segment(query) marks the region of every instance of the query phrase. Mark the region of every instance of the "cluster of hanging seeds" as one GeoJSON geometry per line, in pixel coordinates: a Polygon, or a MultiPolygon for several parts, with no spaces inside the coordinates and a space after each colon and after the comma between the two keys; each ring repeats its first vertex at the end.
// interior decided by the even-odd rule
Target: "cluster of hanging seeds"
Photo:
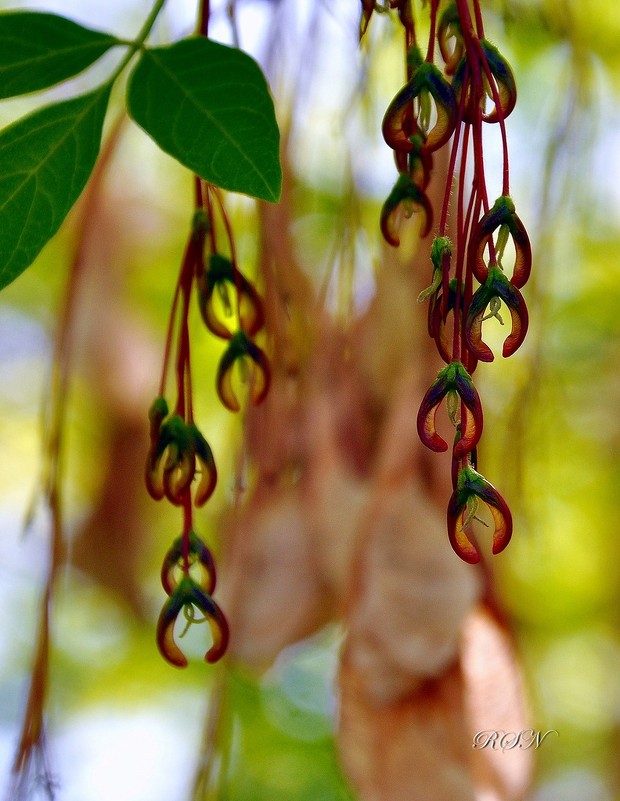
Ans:
{"type": "Polygon", "coordinates": [[[191,299],[195,291],[202,318],[210,332],[228,342],[217,371],[217,393],[224,406],[234,412],[242,408],[232,382],[236,364],[241,370],[241,375],[250,385],[250,400],[258,404],[268,392],[270,377],[268,359],[253,339],[264,323],[261,299],[253,286],[237,267],[233,234],[219,191],[196,178],[196,209],[178,280],[171,313],[159,394],[150,408],[150,446],[146,467],[146,487],[155,500],[166,499],[183,510],[183,528],[164,558],[161,574],[162,585],[168,596],[160,615],[157,628],[157,642],[162,655],[173,665],[184,668],[188,661],[175,641],[174,628],[182,611],[187,626],[206,620],[210,625],[213,642],[205,657],[208,662],[216,662],[225,652],[230,635],[225,616],[213,598],[216,582],[216,570],[211,552],[194,529],[193,510],[209,501],[217,482],[217,471],[211,448],[194,421],[190,356],[189,316],[191,299]],[[175,339],[174,377],[176,404],[172,413],[164,396],[175,339]],[[215,202],[226,233],[228,257],[219,252],[216,235],[215,202]],[[204,616],[196,618],[196,610],[204,616]]]}
{"type": "Polygon", "coordinates": [[[373,11],[397,10],[404,32],[406,51],[406,83],[388,106],[382,125],[384,139],[393,150],[399,176],[381,211],[381,230],[388,244],[399,246],[398,227],[402,218],[420,214],[422,238],[434,230],[433,209],[426,193],[433,167],[433,154],[452,140],[444,196],[431,254],[432,282],[418,300],[428,300],[428,330],[446,364],[422,400],[416,423],[422,443],[435,452],[447,451],[449,446],[436,430],[436,413],[444,401],[455,432],[452,454],[452,492],[447,511],[449,541],[457,554],[467,562],[476,563],[481,557],[472,526],[481,502],[487,506],[494,523],[492,553],[503,551],[512,536],[512,517],[505,500],[478,471],[476,449],[482,433],[483,413],[480,398],[471,377],[479,361],[491,362],[495,355],[482,338],[483,321],[494,317],[503,325],[500,309],[505,306],[511,318],[511,332],[503,344],[503,356],[511,356],[523,342],[528,328],[528,312],[520,290],[529,278],[532,258],[530,242],[509,193],[509,165],[505,120],[516,104],[516,85],[511,68],[498,49],[486,40],[479,0],[456,0],[447,4],[430,0],[430,36],[425,56],[417,43],[412,0],[362,0],[361,36],[365,33],[373,11]],[[487,191],[483,146],[483,127],[488,124],[497,124],[501,137],[503,160],[500,196],[491,203],[487,191]],[[457,184],[453,242],[446,235],[453,183],[457,184]],[[441,57],[442,70],[434,63],[437,48],[441,57]],[[505,249],[511,239],[514,256],[505,249]],[[470,190],[464,186],[472,173],[470,190]]]}

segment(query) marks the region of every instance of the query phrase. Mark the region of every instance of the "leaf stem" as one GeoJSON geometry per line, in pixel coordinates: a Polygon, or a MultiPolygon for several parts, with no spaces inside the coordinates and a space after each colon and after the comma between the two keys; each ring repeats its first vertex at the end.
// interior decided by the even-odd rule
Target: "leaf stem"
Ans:
{"type": "Polygon", "coordinates": [[[123,59],[112,75],[109,81],[110,84],[114,82],[124,70],[135,54],[142,48],[152,29],[166,1],[167,0],[156,0],[149,14],[135,39],[130,43],[128,51],[123,59]]]}
{"type": "Polygon", "coordinates": [[[210,15],[210,0],[201,0],[197,25],[197,34],[208,38],[208,34],[210,15]]]}

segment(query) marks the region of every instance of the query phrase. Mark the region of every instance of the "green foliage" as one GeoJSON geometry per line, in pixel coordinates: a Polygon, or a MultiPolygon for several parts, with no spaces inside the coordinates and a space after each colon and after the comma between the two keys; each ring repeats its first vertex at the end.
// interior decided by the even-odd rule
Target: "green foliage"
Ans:
{"type": "Polygon", "coordinates": [[[45,13],[23,12],[8,12],[0,16],[0,99],[16,96],[47,88],[78,74],[93,63],[112,47],[123,43],[114,36],[85,28],[61,16],[45,13]]]}
{"type": "Polygon", "coordinates": [[[204,179],[225,189],[245,193],[269,201],[278,201],[281,184],[281,173],[278,153],[279,135],[272,101],[262,72],[254,60],[240,51],[200,37],[183,40],[169,47],[146,49],[131,77],[128,89],[128,109],[134,120],[149,133],[161,148],[204,179]]]}
{"type": "Polygon", "coordinates": [[[0,132],[0,288],[6,286],[28,267],[43,247],[57,231],[82,191],[94,167],[99,151],[103,124],[109,96],[109,86],[70,100],[48,106],[16,122],[0,132]]]}
{"type": "Polygon", "coordinates": [[[130,50],[115,74],[91,94],[52,104],[16,122],[0,132],[0,290],[24,271],[56,232],[81,193],[96,163],[111,86],[137,51],[141,50],[140,60],[131,77],[127,99],[130,115],[164,150],[203,179],[220,187],[275,202],[280,194],[279,132],[267,83],[258,65],[247,54],[196,36],[162,48],[145,48],[145,41],[163,3],[157,1],[136,41],[126,42],[106,33],[90,30],[58,15],[32,12],[0,13],[0,98],[20,95],[55,85],[83,71],[114,45],[126,45],[130,50]]]}
{"type": "MultiPolygon", "coordinates": [[[[237,801],[282,801],[293,798],[297,801],[353,801],[354,796],[342,776],[332,736],[332,722],[328,715],[300,706],[296,697],[291,695],[290,678],[288,688],[281,683],[258,682],[250,675],[239,670],[230,669],[230,705],[235,711],[235,723],[238,739],[237,752],[227,756],[231,768],[227,786],[228,797],[237,801]]],[[[287,666],[290,675],[297,669],[297,680],[306,679],[312,686],[313,678],[302,661],[310,655],[302,651],[294,657],[296,664],[287,666]]],[[[314,693],[320,694],[315,678],[314,693]]]]}

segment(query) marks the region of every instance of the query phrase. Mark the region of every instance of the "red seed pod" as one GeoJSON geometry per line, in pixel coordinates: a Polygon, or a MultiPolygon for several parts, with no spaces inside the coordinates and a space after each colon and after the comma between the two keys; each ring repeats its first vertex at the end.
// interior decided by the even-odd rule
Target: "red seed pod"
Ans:
{"type": "Polygon", "coordinates": [[[265,354],[242,330],[233,335],[220,361],[216,379],[216,386],[218,394],[223,405],[231,411],[239,411],[241,407],[233,386],[233,371],[235,363],[240,362],[244,365],[251,364],[252,368],[250,377],[250,396],[252,403],[256,405],[262,402],[266,396],[270,385],[270,369],[268,360],[265,354]]]}
{"type": "Polygon", "coordinates": [[[445,8],[440,17],[437,29],[437,37],[439,46],[445,65],[444,71],[446,75],[453,75],[457,67],[465,53],[465,44],[462,35],[462,31],[458,11],[455,3],[452,3],[445,8]],[[450,44],[450,39],[454,39],[453,47],[450,44]]]}
{"type": "Polygon", "coordinates": [[[264,315],[261,298],[253,286],[240,271],[236,271],[231,261],[215,252],[210,258],[207,270],[198,277],[198,295],[199,307],[205,324],[212,333],[223,339],[230,339],[234,332],[218,314],[215,303],[218,296],[222,299],[223,305],[230,307],[225,309],[225,316],[233,318],[233,304],[229,301],[230,294],[237,298],[240,328],[251,337],[256,335],[264,325],[264,315]]]}
{"type": "Polygon", "coordinates": [[[480,553],[476,545],[472,543],[466,532],[469,522],[467,513],[470,502],[482,501],[488,508],[493,518],[494,526],[492,554],[498,554],[507,546],[511,538],[513,524],[509,507],[496,489],[480,474],[472,466],[465,466],[458,475],[457,484],[448,504],[447,515],[449,541],[457,554],[465,561],[472,564],[479,562],[480,553]]]}
{"type": "Polygon", "coordinates": [[[406,175],[400,175],[396,183],[385,202],[381,211],[380,224],[381,231],[386,241],[396,248],[401,243],[397,233],[398,214],[402,213],[406,217],[411,217],[414,212],[420,211],[424,215],[420,235],[423,238],[429,234],[432,226],[433,216],[432,207],[426,194],[406,175]]]}
{"type": "Polygon", "coordinates": [[[515,211],[514,203],[510,197],[505,195],[499,197],[493,206],[479,221],[471,236],[468,251],[468,261],[476,278],[481,284],[485,284],[488,277],[489,268],[485,262],[484,253],[490,239],[496,230],[505,225],[508,230],[513,241],[515,252],[515,263],[510,283],[519,290],[528,280],[531,271],[532,259],[531,245],[525,227],[515,211]]]}
{"type": "Polygon", "coordinates": [[[201,477],[195,492],[194,499],[195,505],[199,507],[203,505],[208,501],[216,487],[217,481],[217,471],[212,451],[208,443],[202,434],[196,426],[192,424],[189,428],[190,435],[192,439],[192,445],[196,459],[200,468],[201,477]]]}
{"type": "Polygon", "coordinates": [[[511,316],[511,333],[506,339],[503,346],[503,356],[507,357],[513,354],[523,342],[527,333],[529,317],[526,304],[519,290],[511,283],[497,265],[490,265],[488,272],[487,282],[474,293],[467,313],[465,331],[465,337],[468,348],[477,359],[487,362],[493,361],[494,357],[493,352],[482,340],[482,324],[487,317],[486,310],[495,299],[501,300],[507,307],[511,316]]]}
{"type": "Polygon", "coordinates": [[[447,142],[454,131],[457,115],[457,103],[452,87],[433,64],[424,61],[415,71],[411,79],[397,94],[389,105],[384,117],[382,128],[383,135],[387,144],[396,151],[410,152],[414,147],[411,138],[413,134],[423,135],[425,149],[430,152],[437,150],[447,142]],[[418,118],[413,120],[413,130],[411,125],[413,101],[420,98],[423,103],[430,99],[434,100],[436,111],[436,123],[430,130],[426,130],[418,114],[418,118]]]}
{"type": "Polygon", "coordinates": [[[187,556],[191,565],[196,564],[200,566],[200,579],[198,583],[201,589],[210,596],[214,592],[216,584],[216,572],[215,563],[209,549],[193,530],[187,534],[177,537],[168,551],[164,559],[161,572],[161,580],[163,588],[168,595],[172,594],[178,585],[175,575],[178,570],[183,570],[184,566],[185,551],[187,547],[187,556]]]}
{"type": "Polygon", "coordinates": [[[495,46],[485,40],[480,40],[480,46],[476,65],[467,60],[476,57],[469,52],[462,57],[454,73],[452,87],[456,97],[457,105],[461,105],[462,92],[466,92],[463,102],[464,113],[462,118],[468,122],[474,122],[478,113],[483,121],[490,123],[498,122],[500,117],[496,103],[495,93],[489,82],[489,75],[494,83],[501,112],[501,119],[506,119],[515,108],[517,97],[516,82],[510,66],[495,46]],[[491,99],[494,104],[492,110],[487,113],[484,109],[487,98],[491,99]],[[478,96],[473,96],[474,87],[476,87],[478,96]],[[473,76],[480,76],[480,80],[475,81],[473,76]]]}
{"type": "Polygon", "coordinates": [[[481,437],[483,426],[483,412],[479,396],[470,375],[460,362],[453,361],[440,371],[436,380],[427,391],[421,403],[417,419],[418,433],[423,444],[433,451],[442,452],[448,450],[448,443],[436,432],[436,414],[443,399],[450,392],[455,392],[470,414],[466,416],[466,427],[455,444],[453,453],[455,457],[464,456],[475,448],[481,437]]]}
{"type": "Polygon", "coordinates": [[[432,303],[428,321],[428,328],[430,336],[434,339],[438,351],[442,359],[448,364],[452,361],[453,357],[452,350],[452,340],[447,327],[448,315],[454,312],[456,293],[455,286],[457,281],[453,278],[450,284],[448,294],[448,302],[444,304],[444,298],[443,291],[440,291],[432,303]]]}
{"type": "Polygon", "coordinates": [[[182,505],[185,494],[189,491],[195,474],[196,463],[195,454],[191,445],[180,447],[176,442],[172,442],[168,449],[168,455],[165,463],[163,475],[163,482],[165,494],[168,500],[175,505],[182,505]]]}
{"type": "Polygon", "coordinates": [[[225,653],[229,639],[229,630],[227,621],[222,611],[210,595],[206,593],[189,577],[185,576],[180,581],[164,604],[159,617],[157,628],[157,644],[164,658],[171,664],[178,667],[185,667],[188,663],[186,658],[176,643],[174,636],[174,628],[179,614],[184,607],[192,608],[192,613],[188,619],[190,623],[193,619],[193,611],[194,607],[203,613],[211,629],[213,644],[205,655],[205,660],[210,663],[218,661],[225,653]]]}
{"type": "Polygon", "coordinates": [[[160,434],[161,427],[164,420],[168,417],[169,413],[168,405],[164,397],[158,397],[153,402],[149,410],[150,437],[151,445],[152,447],[156,447],[160,434]]]}

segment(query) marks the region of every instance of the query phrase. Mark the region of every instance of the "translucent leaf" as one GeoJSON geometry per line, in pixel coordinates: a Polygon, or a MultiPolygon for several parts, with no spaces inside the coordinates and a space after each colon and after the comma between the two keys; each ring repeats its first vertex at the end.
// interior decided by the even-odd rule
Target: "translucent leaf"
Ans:
{"type": "Polygon", "coordinates": [[[265,78],[255,61],[242,51],[199,37],[182,40],[171,46],[146,50],[131,76],[128,89],[128,108],[132,117],[156,142],[162,149],[204,179],[220,187],[270,201],[278,201],[281,189],[281,170],[279,158],[279,135],[273,104],[265,78]]]}
{"type": "Polygon", "coordinates": [[[57,231],[82,191],[93,169],[99,150],[103,123],[109,96],[109,86],[61,103],[48,106],[12,124],[0,132],[0,288],[6,286],[29,266],[44,246],[57,231]]]}
{"type": "Polygon", "coordinates": [[[123,43],[112,35],[85,28],[70,20],[58,15],[25,11],[0,13],[0,98],[12,97],[47,88],[76,75],[93,63],[112,47],[123,43]]]}

